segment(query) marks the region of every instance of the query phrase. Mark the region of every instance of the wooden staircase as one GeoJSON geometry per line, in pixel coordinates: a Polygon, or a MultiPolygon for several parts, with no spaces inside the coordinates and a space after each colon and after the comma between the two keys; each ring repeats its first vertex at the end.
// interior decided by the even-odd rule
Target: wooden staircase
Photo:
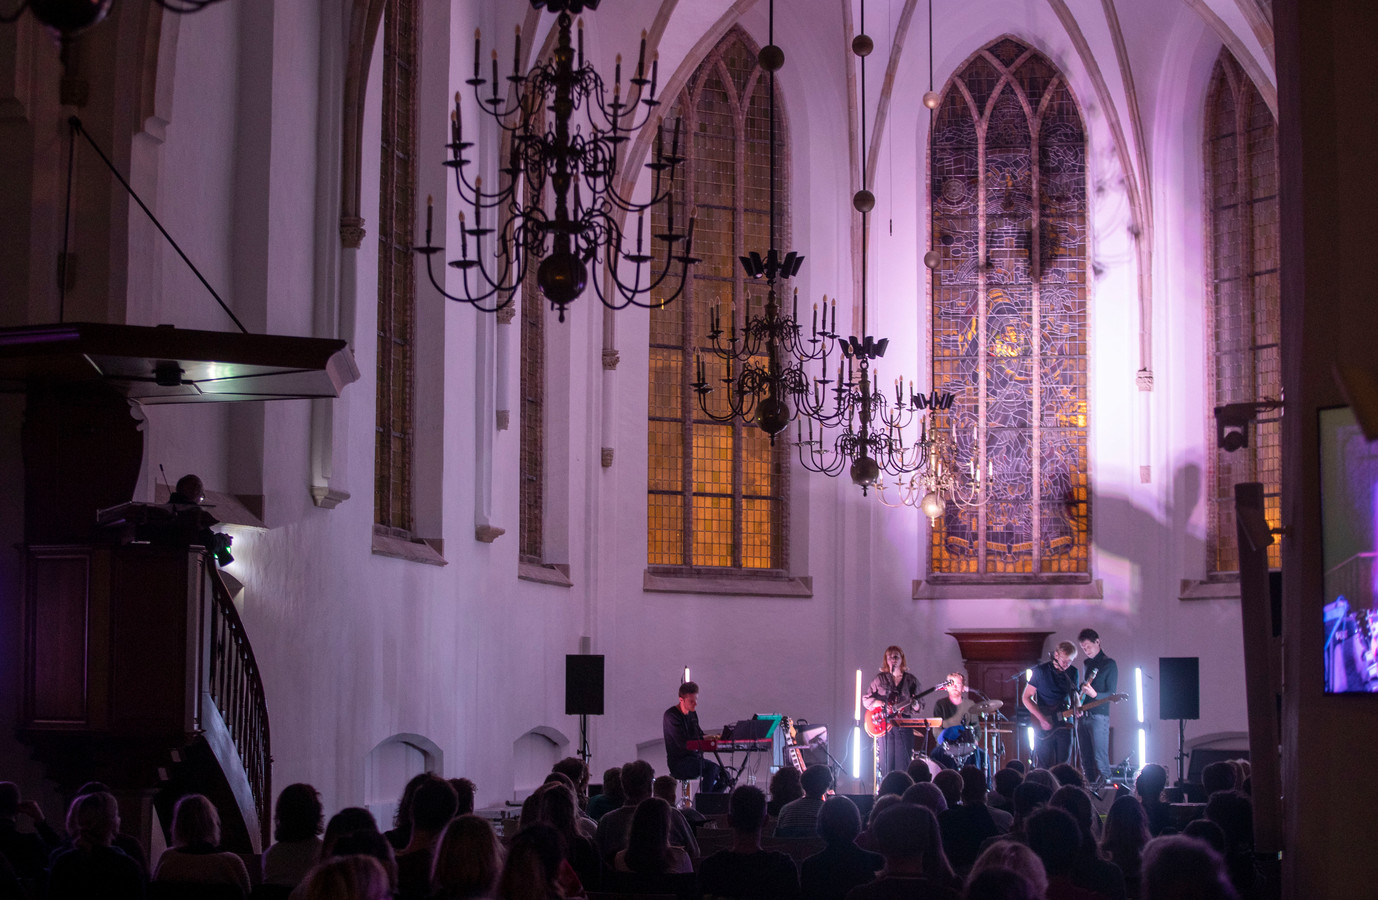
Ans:
{"type": "Polygon", "coordinates": [[[29,546],[25,604],[25,678],[20,733],[61,789],[69,794],[85,781],[103,781],[120,797],[123,824],[149,847],[154,809],[164,829],[170,824],[172,805],[184,793],[205,793],[220,811],[225,849],[259,853],[268,846],[271,829],[271,759],[267,708],[261,679],[251,646],[228,589],[214,563],[199,545],[157,541],[29,546]]]}

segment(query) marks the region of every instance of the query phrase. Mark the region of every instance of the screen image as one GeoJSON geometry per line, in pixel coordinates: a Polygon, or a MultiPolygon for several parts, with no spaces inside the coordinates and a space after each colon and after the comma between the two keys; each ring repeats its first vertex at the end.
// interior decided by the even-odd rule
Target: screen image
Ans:
{"type": "Polygon", "coordinates": [[[1378,693],[1378,585],[1378,566],[1374,566],[1378,548],[1378,443],[1368,443],[1348,406],[1319,411],[1322,503],[1322,529],[1324,564],[1324,690],[1328,693],[1378,693]]]}

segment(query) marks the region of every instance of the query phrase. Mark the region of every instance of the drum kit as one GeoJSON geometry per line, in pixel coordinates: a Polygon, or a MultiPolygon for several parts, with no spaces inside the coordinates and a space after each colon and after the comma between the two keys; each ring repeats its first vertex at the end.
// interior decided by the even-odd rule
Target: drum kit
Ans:
{"type": "MultiPolygon", "coordinates": [[[[1002,735],[1013,733],[1012,723],[999,712],[1004,702],[999,699],[989,699],[975,704],[967,713],[968,720],[975,718],[975,725],[956,725],[947,727],[936,733],[937,745],[947,757],[955,761],[958,767],[984,760],[988,778],[992,778],[997,761],[1003,753],[1002,735]]],[[[915,757],[923,760],[935,775],[942,766],[922,752],[916,750],[915,757]]]]}

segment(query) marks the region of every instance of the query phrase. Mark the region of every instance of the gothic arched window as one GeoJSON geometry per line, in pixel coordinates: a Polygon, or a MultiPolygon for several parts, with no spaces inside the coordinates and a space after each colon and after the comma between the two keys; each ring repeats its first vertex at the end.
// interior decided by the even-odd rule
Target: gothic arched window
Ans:
{"type": "MultiPolygon", "coordinates": [[[[675,117],[682,117],[681,154],[688,158],[675,192],[677,217],[698,211],[693,253],[700,258],[681,297],[650,313],[648,501],[648,566],[681,568],[714,567],[767,570],[785,569],[786,441],[771,442],[756,426],[739,422],[721,423],[702,415],[691,383],[696,355],[702,352],[708,365],[709,309],[730,310],[735,301],[739,328],[747,307],[738,256],[771,246],[769,210],[769,79],[756,63],[756,49],[742,30],[733,28],[708,55],[666,113],[667,143],[675,117]]],[[[773,246],[788,247],[788,140],[778,112],[782,107],[777,91],[777,208],[782,209],[773,246]]],[[[651,224],[653,234],[665,231],[664,211],[658,211],[651,224]]],[[[764,301],[754,296],[758,311],[764,301]]]]}
{"type": "Polygon", "coordinates": [[[375,447],[375,522],[386,534],[410,540],[416,527],[413,488],[414,443],[416,290],[414,273],[413,230],[416,175],[417,31],[418,12],[413,0],[389,0],[382,18],[383,71],[378,263],[376,438],[375,447]]]}
{"type": "Polygon", "coordinates": [[[946,85],[934,119],[930,145],[931,227],[940,262],[932,283],[933,385],[956,396],[949,418],[961,466],[978,468],[987,482],[984,503],[963,508],[950,504],[931,530],[930,574],[937,579],[1084,580],[1089,577],[1088,344],[1086,137],[1081,115],[1061,73],[1041,53],[1006,37],[975,54],[946,85]]]}
{"type": "MultiPolygon", "coordinates": [[[[1206,107],[1207,228],[1209,255],[1208,314],[1211,393],[1213,405],[1281,399],[1277,124],[1259,92],[1228,51],[1223,49],[1214,70],[1206,107]]],[[[1248,427],[1248,446],[1230,453],[1216,447],[1209,480],[1210,524],[1209,571],[1215,573],[1239,571],[1234,506],[1234,484],[1259,481],[1264,485],[1266,518],[1275,527],[1280,523],[1281,412],[1262,412],[1248,427]]],[[[1280,568],[1280,545],[1276,542],[1268,548],[1270,568],[1280,568]]],[[[1206,446],[1217,447],[1214,418],[1207,423],[1206,446]]]]}

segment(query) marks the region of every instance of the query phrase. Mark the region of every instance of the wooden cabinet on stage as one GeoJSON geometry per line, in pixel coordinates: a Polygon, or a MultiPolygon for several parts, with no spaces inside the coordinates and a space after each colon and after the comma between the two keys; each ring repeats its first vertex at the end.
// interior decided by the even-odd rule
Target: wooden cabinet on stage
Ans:
{"type": "Polygon", "coordinates": [[[998,724],[1001,734],[1004,751],[996,767],[1001,767],[1008,759],[1029,757],[1027,741],[1017,728],[1023,708],[1018,698],[1024,684],[1020,676],[1029,666],[1043,659],[1043,646],[1052,631],[989,630],[954,630],[947,633],[958,641],[968,679],[968,686],[979,691],[988,698],[1002,700],[1001,713],[1008,719],[998,724]]]}

